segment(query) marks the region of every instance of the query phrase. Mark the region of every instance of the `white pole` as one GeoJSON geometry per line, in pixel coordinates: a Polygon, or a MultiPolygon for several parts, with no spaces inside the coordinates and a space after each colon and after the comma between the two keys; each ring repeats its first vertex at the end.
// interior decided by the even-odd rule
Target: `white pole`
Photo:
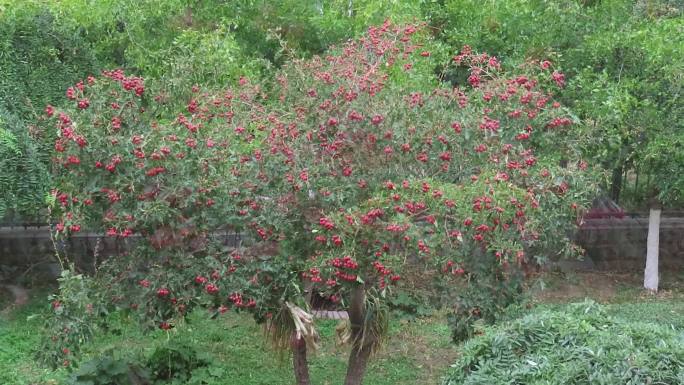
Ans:
{"type": "Polygon", "coordinates": [[[646,265],[644,279],[644,288],[653,292],[657,292],[659,280],[658,270],[659,248],[659,234],[661,211],[659,208],[651,208],[650,211],[647,244],[647,248],[646,265]]]}

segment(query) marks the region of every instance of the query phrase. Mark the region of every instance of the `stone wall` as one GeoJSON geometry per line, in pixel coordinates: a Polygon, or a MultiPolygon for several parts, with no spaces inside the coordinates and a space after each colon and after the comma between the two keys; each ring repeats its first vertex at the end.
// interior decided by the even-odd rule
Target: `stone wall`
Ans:
{"type": "MultiPolygon", "coordinates": [[[[648,231],[648,215],[642,215],[632,216],[626,215],[622,217],[596,218],[586,219],[577,234],[576,241],[587,250],[587,256],[598,269],[622,270],[629,269],[643,269],[645,265],[646,243],[648,231]]],[[[674,268],[682,268],[684,264],[684,216],[669,216],[665,213],[661,219],[660,229],[659,260],[661,269],[674,268]]]]}
{"type": "MultiPolygon", "coordinates": [[[[104,237],[95,233],[81,232],[64,241],[58,241],[54,244],[47,226],[31,227],[15,226],[13,227],[0,227],[0,266],[14,266],[22,268],[34,265],[39,270],[55,271],[55,265],[57,261],[55,257],[55,245],[60,254],[84,270],[90,270],[95,261],[95,251],[98,251],[97,256],[101,260],[113,255],[120,254],[130,248],[136,243],[138,238],[133,236],[124,240],[110,237],[104,237]]],[[[221,238],[226,246],[234,247],[243,242],[240,234],[228,232],[215,235],[221,238]]],[[[0,276],[0,281],[4,277],[0,276]]]]}
{"type": "MultiPolygon", "coordinates": [[[[634,216],[624,215],[605,218],[590,218],[586,220],[576,235],[576,241],[587,250],[587,260],[593,268],[615,270],[632,269],[642,269],[645,263],[646,243],[649,217],[641,215],[634,216]]],[[[47,226],[37,227],[0,227],[0,265],[10,266],[49,265],[55,263],[53,245],[47,226]]],[[[70,260],[87,269],[92,265],[96,246],[99,238],[99,257],[103,258],[120,253],[131,246],[137,240],[133,236],[124,243],[113,238],[102,237],[97,234],[84,232],[76,235],[66,242],[60,242],[57,246],[60,253],[68,255],[70,260]]],[[[660,268],[681,268],[684,264],[684,215],[670,216],[666,212],[661,221],[660,238],[660,268]]],[[[242,241],[239,234],[226,233],[221,235],[225,244],[235,246],[242,241]]]]}

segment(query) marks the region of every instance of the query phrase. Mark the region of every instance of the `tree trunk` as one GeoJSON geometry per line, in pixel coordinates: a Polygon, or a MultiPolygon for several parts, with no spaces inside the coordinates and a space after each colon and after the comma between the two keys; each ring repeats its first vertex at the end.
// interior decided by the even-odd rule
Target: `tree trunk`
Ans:
{"type": "Polygon", "coordinates": [[[611,198],[615,203],[619,203],[623,182],[623,167],[621,163],[620,166],[613,169],[611,181],[611,198]]]}
{"type": "Polygon", "coordinates": [[[311,383],[309,375],[306,344],[303,338],[296,339],[294,335],[292,338],[292,342],[293,364],[295,377],[297,385],[311,385],[311,383]]]}
{"type": "Polygon", "coordinates": [[[368,361],[375,341],[371,340],[376,336],[366,336],[362,341],[362,337],[364,333],[366,312],[365,305],[365,294],[364,287],[360,285],[352,290],[350,305],[348,311],[351,329],[352,347],[349,359],[347,372],[344,385],[361,385],[363,380],[368,361]]]}
{"type": "Polygon", "coordinates": [[[646,264],[644,280],[644,288],[657,293],[659,280],[658,268],[659,258],[659,234],[661,210],[659,207],[652,207],[650,210],[648,234],[647,243],[647,249],[646,264]]]}

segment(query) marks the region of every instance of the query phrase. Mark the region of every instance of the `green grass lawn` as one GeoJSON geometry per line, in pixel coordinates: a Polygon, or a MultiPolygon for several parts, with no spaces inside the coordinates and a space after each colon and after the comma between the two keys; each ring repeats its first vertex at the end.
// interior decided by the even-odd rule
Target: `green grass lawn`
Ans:
{"type": "MultiPolygon", "coordinates": [[[[140,332],[135,322],[124,318],[114,319],[114,329],[85,345],[86,359],[111,351],[117,354],[149,356],[155,349],[168,343],[180,343],[194,347],[202,357],[209,360],[210,366],[200,369],[206,385],[285,385],[294,384],[289,356],[280,360],[264,340],[261,330],[248,316],[228,313],[216,320],[209,320],[202,312],[196,312],[184,323],[169,333],[160,331],[145,335],[140,332]]],[[[438,384],[458,355],[458,347],[450,342],[450,331],[446,323],[444,313],[437,313],[430,317],[410,322],[395,320],[391,323],[390,335],[385,345],[372,360],[367,371],[365,385],[424,384],[438,384]]],[[[560,281],[553,284],[554,288],[535,294],[534,306],[561,308],[568,302],[577,302],[586,297],[595,299],[605,304],[612,315],[626,320],[659,323],[684,331],[684,292],[678,288],[655,296],[643,294],[635,284],[618,281],[610,287],[613,276],[597,282],[597,276],[588,277],[584,276],[576,282],[560,281]],[[568,284],[575,285],[583,290],[573,295],[568,291],[568,284]],[[595,282],[596,291],[588,290],[587,278],[595,282]]],[[[34,294],[29,305],[0,313],[0,385],[34,385],[63,384],[68,374],[65,369],[54,371],[41,367],[34,359],[34,352],[39,345],[40,331],[47,306],[45,291],[34,294]]],[[[317,322],[321,338],[321,349],[310,357],[312,383],[323,385],[341,384],[345,373],[349,348],[335,346],[335,333],[336,321],[322,320],[317,322]]]]}
{"type": "MultiPolygon", "coordinates": [[[[91,357],[109,350],[118,353],[150,355],[157,347],[172,341],[193,346],[202,357],[210,359],[209,367],[203,369],[208,384],[273,385],[285,385],[294,384],[289,356],[281,360],[265,341],[260,328],[247,316],[229,313],[216,320],[207,319],[201,312],[192,315],[186,324],[180,325],[170,333],[160,331],[145,335],[139,332],[135,322],[124,319],[116,320],[114,331],[101,336],[85,346],[86,356],[91,357]]],[[[456,357],[456,347],[450,343],[450,333],[442,314],[410,322],[392,321],[389,340],[369,365],[365,383],[369,385],[412,384],[436,384],[456,357]]],[[[67,370],[61,369],[54,372],[39,366],[32,357],[40,338],[39,331],[42,324],[42,313],[40,302],[42,296],[23,309],[0,316],[0,369],[0,385],[62,384],[68,375],[67,370]]],[[[345,347],[335,347],[335,328],[338,321],[322,320],[317,323],[321,337],[321,349],[310,357],[312,381],[316,384],[339,384],[343,381],[349,350],[345,347]]]]}

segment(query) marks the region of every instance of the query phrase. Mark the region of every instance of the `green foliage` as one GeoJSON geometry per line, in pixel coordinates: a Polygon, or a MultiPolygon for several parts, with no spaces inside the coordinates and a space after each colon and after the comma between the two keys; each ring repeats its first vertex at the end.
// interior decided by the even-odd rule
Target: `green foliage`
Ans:
{"type": "Polygon", "coordinates": [[[166,384],[188,384],[192,377],[193,383],[200,383],[202,375],[194,378],[194,370],[207,367],[209,363],[206,359],[200,358],[194,348],[177,342],[169,342],[155,348],[149,357],[144,357],[140,354],[132,354],[128,352],[117,354],[112,350],[106,350],[96,357],[80,365],[78,369],[70,376],[67,385],[121,385],[166,384]]]}
{"type": "Polygon", "coordinates": [[[208,365],[208,361],[199,357],[197,351],[192,347],[187,345],[170,343],[157,348],[146,361],[146,366],[152,374],[152,378],[161,383],[185,384],[192,376],[194,370],[208,365]]]}
{"type": "Polygon", "coordinates": [[[35,218],[43,214],[42,210],[45,206],[44,202],[49,186],[50,177],[46,165],[46,159],[47,152],[22,129],[24,124],[15,114],[9,113],[0,106],[0,218],[7,217],[14,217],[35,218]]]}
{"type": "MultiPolygon", "coordinates": [[[[681,2],[660,0],[629,1],[625,0],[585,1],[523,1],[489,2],[449,0],[425,4],[424,11],[441,30],[441,39],[451,45],[471,44],[475,49],[484,50],[499,57],[505,66],[511,67],[528,58],[550,58],[566,71],[569,86],[557,94],[581,120],[583,129],[576,137],[583,146],[586,155],[613,175],[604,185],[615,201],[622,198],[627,207],[643,207],[651,197],[657,196],[667,205],[680,206],[684,194],[681,175],[669,172],[680,168],[681,163],[676,157],[668,156],[678,150],[678,142],[669,142],[670,135],[684,125],[684,111],[680,102],[684,76],[684,34],[682,30],[683,9],[681,2]]],[[[449,73],[447,79],[458,81],[458,73],[449,73]]]]}
{"type": "Polygon", "coordinates": [[[102,356],[83,363],[78,369],[67,381],[67,385],[140,385],[147,384],[147,373],[127,360],[114,358],[112,352],[105,352],[102,356]]]}
{"type": "Polygon", "coordinates": [[[95,60],[87,46],[70,27],[59,22],[51,12],[39,4],[31,2],[22,2],[7,6],[0,2],[0,130],[2,137],[0,144],[0,218],[6,217],[40,220],[44,218],[45,195],[49,189],[50,178],[47,172],[50,145],[46,145],[47,140],[53,139],[49,134],[36,131],[32,124],[38,112],[47,104],[54,103],[62,97],[66,87],[95,69],[95,60]]]}
{"type": "Polygon", "coordinates": [[[497,267],[497,261],[493,256],[479,253],[469,278],[469,284],[464,286],[455,299],[453,304],[453,310],[448,317],[448,323],[452,330],[452,341],[461,342],[480,332],[482,325],[492,324],[503,318],[512,306],[519,306],[524,299],[523,288],[524,281],[522,275],[518,272],[507,274],[497,267]]]}
{"type": "Polygon", "coordinates": [[[407,319],[411,320],[422,317],[430,316],[434,312],[434,308],[430,304],[429,299],[403,290],[398,292],[398,294],[388,300],[388,305],[391,311],[401,319],[407,319]]]}
{"type": "Polygon", "coordinates": [[[512,322],[485,329],[483,336],[477,337],[464,344],[461,358],[456,363],[444,382],[445,385],[488,384],[631,384],[681,384],[684,379],[684,350],[681,343],[681,331],[652,323],[630,322],[608,316],[604,308],[594,302],[585,302],[554,311],[547,310],[537,311],[512,322]]]}
{"type": "Polygon", "coordinates": [[[60,284],[60,293],[49,296],[52,313],[51,317],[47,317],[43,330],[43,345],[37,353],[38,360],[54,368],[61,366],[69,367],[78,362],[81,347],[84,342],[92,338],[95,333],[102,330],[102,320],[108,313],[101,293],[97,293],[95,289],[96,283],[91,278],[73,273],[69,270],[64,270],[58,280],[60,284]]]}

